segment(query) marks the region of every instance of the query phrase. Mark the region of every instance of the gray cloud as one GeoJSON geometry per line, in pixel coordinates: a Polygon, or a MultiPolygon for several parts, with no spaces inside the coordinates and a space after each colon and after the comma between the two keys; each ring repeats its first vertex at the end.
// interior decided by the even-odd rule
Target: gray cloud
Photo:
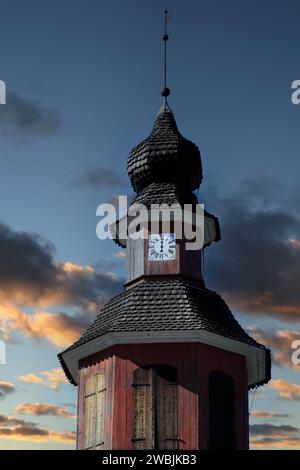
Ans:
{"type": "Polygon", "coordinates": [[[219,216],[221,223],[222,241],[214,247],[207,250],[206,261],[211,257],[211,261],[206,263],[209,283],[213,288],[220,290],[233,307],[248,313],[260,313],[272,316],[281,320],[293,322],[300,320],[300,293],[298,282],[300,275],[300,219],[299,214],[291,204],[284,206],[280,195],[284,194],[284,201],[287,201],[287,190],[283,193],[274,190],[274,182],[268,179],[254,182],[246,181],[236,193],[227,197],[220,197],[214,190],[208,191],[211,203],[208,208],[219,216]]]}
{"type": "Polygon", "coordinates": [[[62,118],[59,110],[47,109],[39,103],[35,101],[31,101],[22,97],[15,93],[9,93],[7,97],[7,101],[6,105],[0,107],[0,117],[1,127],[13,133],[13,135],[21,136],[46,135],[50,136],[56,133],[62,126],[62,118]]]}
{"type": "Polygon", "coordinates": [[[76,437],[76,433],[68,431],[62,432],[58,432],[54,431],[44,428],[40,427],[35,423],[23,420],[17,418],[0,415],[0,438],[3,439],[18,440],[16,441],[24,440],[38,442],[44,442],[49,441],[62,442],[72,444],[74,443],[76,437]]]}
{"type": "Polygon", "coordinates": [[[119,291],[122,283],[111,276],[104,273],[98,273],[91,268],[87,268],[67,263],[57,263],[54,259],[54,248],[51,244],[35,234],[14,231],[4,224],[0,224],[0,288],[7,298],[16,296],[22,304],[34,304],[47,299],[55,298],[63,304],[85,307],[93,301],[99,304],[119,291]]]}
{"type": "Polygon", "coordinates": [[[15,337],[12,333],[17,332],[38,340],[47,340],[56,346],[62,347],[72,342],[79,337],[95,317],[97,310],[110,298],[121,291],[123,282],[110,272],[98,272],[94,267],[77,265],[70,262],[57,262],[54,258],[54,247],[37,235],[24,232],[17,232],[0,223],[0,331],[7,340],[14,341],[15,337]],[[63,312],[51,313],[44,310],[54,306],[73,306],[72,315],[63,312]],[[28,315],[22,311],[22,307],[30,307],[38,310],[28,315]]]}
{"type": "Polygon", "coordinates": [[[251,435],[266,436],[289,436],[287,435],[298,433],[299,429],[293,426],[289,425],[276,425],[265,423],[263,424],[254,424],[249,426],[249,431],[251,435]]]}
{"type": "Polygon", "coordinates": [[[3,398],[7,395],[11,393],[15,392],[15,386],[12,384],[8,382],[4,381],[0,381],[0,399],[3,398]]]}
{"type": "Polygon", "coordinates": [[[77,408],[77,404],[75,403],[62,403],[61,406],[75,409],[77,408]]]}
{"type": "Polygon", "coordinates": [[[34,427],[35,425],[35,423],[29,422],[22,419],[15,418],[13,417],[9,417],[4,415],[0,415],[0,428],[6,427],[17,426],[22,426],[26,424],[27,426],[34,427]]]}
{"type": "Polygon", "coordinates": [[[83,188],[88,188],[94,190],[100,190],[104,188],[115,188],[120,186],[124,184],[124,180],[115,170],[96,166],[88,169],[72,181],[72,185],[76,187],[83,188]]]}

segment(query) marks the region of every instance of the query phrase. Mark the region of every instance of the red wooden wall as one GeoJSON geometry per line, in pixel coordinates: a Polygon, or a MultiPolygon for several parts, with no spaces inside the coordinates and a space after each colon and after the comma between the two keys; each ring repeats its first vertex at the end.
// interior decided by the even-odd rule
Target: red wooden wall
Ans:
{"type": "Polygon", "coordinates": [[[172,344],[151,344],[117,345],[88,358],[80,362],[79,372],[78,423],[78,448],[82,449],[84,445],[84,383],[89,376],[101,371],[105,371],[106,377],[106,383],[105,449],[132,449],[132,388],[133,372],[135,368],[152,364],[164,364],[176,367],[178,371],[179,436],[180,440],[179,449],[208,449],[209,427],[209,390],[208,383],[210,370],[219,370],[232,376],[235,382],[236,398],[236,411],[237,445],[238,449],[248,448],[248,395],[246,362],[243,356],[199,343],[176,343],[172,344]]]}

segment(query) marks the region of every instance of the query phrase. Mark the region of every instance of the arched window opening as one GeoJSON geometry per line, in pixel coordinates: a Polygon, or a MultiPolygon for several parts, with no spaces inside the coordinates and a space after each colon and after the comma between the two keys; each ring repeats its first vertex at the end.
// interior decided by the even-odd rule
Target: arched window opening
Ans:
{"type": "Polygon", "coordinates": [[[236,434],[235,411],[235,388],[233,378],[228,374],[218,371],[211,371],[209,379],[209,445],[210,449],[236,449],[236,434]]]}

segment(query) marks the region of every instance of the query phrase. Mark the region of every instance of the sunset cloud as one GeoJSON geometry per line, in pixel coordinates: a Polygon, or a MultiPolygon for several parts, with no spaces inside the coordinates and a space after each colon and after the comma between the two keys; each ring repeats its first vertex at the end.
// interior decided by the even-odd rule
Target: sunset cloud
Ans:
{"type": "Polygon", "coordinates": [[[68,384],[68,381],[62,369],[56,368],[49,371],[44,371],[40,373],[46,378],[46,382],[50,388],[54,390],[58,390],[62,384],[68,384]]]}
{"type": "Polygon", "coordinates": [[[265,438],[256,440],[256,439],[250,441],[250,447],[253,449],[261,449],[270,450],[274,449],[291,450],[298,450],[300,447],[300,438],[298,437],[292,437],[290,438],[277,439],[275,438],[265,438]]]}
{"type": "Polygon", "coordinates": [[[15,385],[9,382],[3,381],[0,380],[0,399],[3,398],[7,395],[15,391],[15,385]]]}
{"type": "Polygon", "coordinates": [[[42,371],[39,375],[32,373],[25,374],[18,377],[19,380],[27,383],[38,384],[45,386],[57,391],[62,384],[66,384],[68,382],[62,369],[53,369],[49,371],[42,371]]]}
{"type": "Polygon", "coordinates": [[[6,340],[14,340],[13,334],[18,333],[36,340],[45,340],[61,348],[75,341],[93,320],[98,308],[121,289],[122,282],[114,272],[98,272],[91,266],[86,266],[70,262],[59,262],[54,259],[54,247],[46,240],[35,234],[15,231],[0,222],[0,331],[6,340]],[[72,315],[62,312],[60,307],[73,307],[72,315]],[[59,313],[51,313],[46,309],[55,307],[60,309],[59,313]]]}
{"type": "Polygon", "coordinates": [[[289,416],[289,414],[284,414],[271,412],[258,410],[252,410],[251,413],[251,417],[260,418],[276,419],[279,418],[285,418],[289,416]]]}
{"type": "Polygon", "coordinates": [[[43,384],[44,384],[44,380],[40,377],[32,373],[27,373],[29,374],[22,375],[18,377],[18,380],[28,383],[43,384]]]}
{"type": "Polygon", "coordinates": [[[272,350],[273,360],[274,363],[280,366],[285,366],[289,367],[298,372],[300,372],[300,365],[296,365],[292,363],[292,355],[294,351],[292,347],[292,343],[296,340],[300,340],[300,333],[296,331],[284,330],[280,330],[274,333],[265,331],[255,326],[248,328],[251,335],[259,342],[267,346],[272,350]]]}
{"type": "Polygon", "coordinates": [[[54,248],[49,241],[45,240],[36,234],[14,231],[4,224],[0,224],[0,255],[2,262],[0,268],[0,296],[1,302],[10,302],[14,304],[39,308],[52,305],[72,305],[90,310],[92,304],[102,304],[102,302],[120,289],[120,283],[102,273],[96,272],[92,266],[83,266],[70,262],[59,262],[54,259],[54,248]]]}
{"type": "Polygon", "coordinates": [[[300,385],[296,384],[290,383],[282,379],[278,379],[276,380],[272,380],[270,383],[271,388],[275,389],[277,392],[280,398],[287,399],[287,400],[300,401],[300,385]]]}
{"type": "Polygon", "coordinates": [[[76,418],[76,414],[69,412],[66,408],[48,403],[23,403],[15,406],[15,412],[19,414],[25,414],[37,416],[45,416],[45,415],[61,417],[66,418],[76,418]]]}
{"type": "Polygon", "coordinates": [[[23,420],[17,418],[0,415],[0,439],[3,439],[19,441],[28,441],[40,443],[51,441],[74,445],[76,437],[76,432],[57,432],[41,427],[34,423],[23,420]]]}
{"type": "Polygon", "coordinates": [[[53,313],[38,311],[34,313],[30,314],[25,313],[18,308],[11,304],[2,304],[0,307],[0,321],[3,325],[2,330],[10,333],[17,332],[39,341],[46,340],[52,344],[59,347],[64,347],[71,343],[81,335],[88,325],[88,320],[89,316],[71,316],[64,313],[53,313]]]}
{"type": "Polygon", "coordinates": [[[215,289],[221,292],[232,308],[249,314],[266,315],[287,322],[300,322],[300,293],[298,282],[300,275],[300,218],[298,209],[292,196],[285,192],[285,198],[291,197],[288,204],[282,197],[282,192],[274,189],[279,183],[269,178],[262,178],[253,180],[245,180],[235,193],[225,197],[220,196],[214,187],[211,191],[210,210],[217,214],[222,214],[221,226],[222,230],[222,243],[214,248],[214,257],[207,274],[210,284],[215,289]]]}
{"type": "Polygon", "coordinates": [[[272,448],[283,449],[293,449],[300,445],[299,429],[293,426],[287,425],[275,425],[267,423],[261,424],[255,424],[249,426],[250,438],[251,436],[250,442],[251,448],[272,449],[272,448]]]}
{"type": "Polygon", "coordinates": [[[127,258],[127,254],[126,251],[119,251],[113,254],[115,255],[112,255],[116,258],[121,259],[125,259],[127,258]]]}
{"type": "Polygon", "coordinates": [[[264,424],[254,424],[249,426],[249,431],[251,435],[264,436],[268,436],[277,437],[277,438],[289,436],[290,434],[294,434],[300,431],[299,430],[299,429],[293,426],[287,425],[277,425],[266,423],[262,423],[264,424]]]}

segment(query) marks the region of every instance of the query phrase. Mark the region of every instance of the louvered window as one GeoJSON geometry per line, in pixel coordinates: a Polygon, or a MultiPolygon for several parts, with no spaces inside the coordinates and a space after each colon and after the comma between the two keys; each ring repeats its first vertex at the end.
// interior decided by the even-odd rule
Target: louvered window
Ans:
{"type": "Polygon", "coordinates": [[[173,367],[164,365],[156,365],[154,366],[146,366],[135,370],[133,378],[133,430],[132,441],[133,449],[178,449],[178,398],[177,375],[177,369],[173,367]]]}
{"type": "Polygon", "coordinates": [[[209,410],[210,414],[209,423],[210,429],[209,433],[210,441],[210,449],[236,449],[236,435],[235,412],[235,388],[233,378],[228,374],[218,371],[213,371],[210,373],[209,384],[209,410]]]}
{"type": "Polygon", "coordinates": [[[85,386],[85,449],[104,449],[104,413],[105,391],[105,377],[104,373],[98,373],[87,379],[85,386]]]}

